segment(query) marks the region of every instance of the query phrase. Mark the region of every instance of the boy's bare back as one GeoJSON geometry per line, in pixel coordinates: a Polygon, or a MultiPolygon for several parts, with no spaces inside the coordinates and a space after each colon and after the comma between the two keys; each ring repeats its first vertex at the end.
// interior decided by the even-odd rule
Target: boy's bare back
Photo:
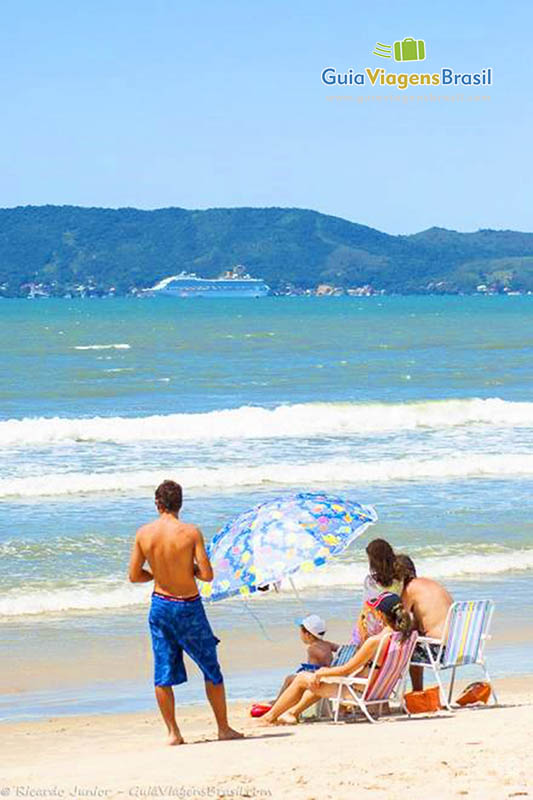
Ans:
{"type": "Polygon", "coordinates": [[[325,640],[317,640],[307,647],[307,659],[310,664],[322,666],[330,666],[333,659],[333,653],[338,649],[338,645],[332,642],[325,640]]]}
{"type": "Polygon", "coordinates": [[[136,546],[138,550],[138,558],[148,561],[155,583],[154,590],[163,594],[185,597],[194,596],[198,591],[195,576],[207,581],[213,578],[201,531],[194,525],[183,522],[171,515],[166,514],[140,528],[136,536],[136,546]]]}

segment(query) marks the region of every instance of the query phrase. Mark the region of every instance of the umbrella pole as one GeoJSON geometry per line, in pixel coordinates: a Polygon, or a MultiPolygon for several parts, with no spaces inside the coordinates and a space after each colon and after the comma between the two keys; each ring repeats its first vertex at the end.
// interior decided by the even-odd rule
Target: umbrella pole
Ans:
{"type": "Polygon", "coordinates": [[[243,601],[246,608],[259,627],[265,638],[270,641],[274,641],[273,640],[268,633],[261,620],[259,617],[252,609],[248,604],[245,598],[243,596],[243,601]]]}
{"type": "Polygon", "coordinates": [[[288,579],[290,583],[296,597],[302,608],[302,609],[306,615],[307,613],[307,609],[301,598],[300,594],[298,592],[292,577],[288,576],[290,577],[288,579]]]}

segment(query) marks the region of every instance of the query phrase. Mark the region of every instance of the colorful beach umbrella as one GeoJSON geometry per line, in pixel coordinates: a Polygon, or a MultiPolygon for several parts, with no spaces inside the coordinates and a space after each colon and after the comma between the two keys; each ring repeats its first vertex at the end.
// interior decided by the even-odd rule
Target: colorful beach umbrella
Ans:
{"type": "Polygon", "coordinates": [[[209,546],[209,553],[215,576],[213,582],[201,584],[201,594],[206,600],[216,601],[237,595],[248,596],[267,584],[275,583],[299,572],[309,572],[325,566],[329,559],[339,555],[378,518],[374,508],[331,495],[310,493],[299,493],[284,496],[262,503],[236,517],[216,534],[209,546]]]}

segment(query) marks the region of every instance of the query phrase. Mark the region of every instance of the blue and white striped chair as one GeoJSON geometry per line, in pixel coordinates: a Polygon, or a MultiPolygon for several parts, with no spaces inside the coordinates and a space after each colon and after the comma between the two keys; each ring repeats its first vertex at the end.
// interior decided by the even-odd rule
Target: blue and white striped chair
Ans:
{"type": "Polygon", "coordinates": [[[331,666],[339,666],[343,665],[349,661],[355,654],[357,650],[357,645],[353,644],[345,644],[340,646],[336,652],[332,661],[331,666]]]}
{"type": "MultiPolygon", "coordinates": [[[[489,631],[495,604],[490,600],[453,602],[448,612],[442,639],[419,636],[418,643],[425,651],[425,660],[419,660],[416,650],[410,665],[432,670],[438,683],[442,703],[451,711],[451,699],[457,668],[476,665],[482,668],[487,683],[491,681],[486,665],[484,653],[486,642],[490,638],[489,631]],[[447,697],[441,677],[442,671],[452,670],[447,697]]],[[[493,701],[497,704],[497,696],[491,683],[493,701]]]]}
{"type": "MultiPolygon", "coordinates": [[[[315,716],[319,719],[328,718],[332,718],[331,702],[326,698],[323,698],[318,701],[315,712],[312,707],[303,712],[302,718],[311,718],[315,716]]],[[[341,666],[348,662],[355,654],[357,650],[357,644],[348,644],[340,645],[338,649],[335,653],[332,661],[331,666],[341,666]]]]}

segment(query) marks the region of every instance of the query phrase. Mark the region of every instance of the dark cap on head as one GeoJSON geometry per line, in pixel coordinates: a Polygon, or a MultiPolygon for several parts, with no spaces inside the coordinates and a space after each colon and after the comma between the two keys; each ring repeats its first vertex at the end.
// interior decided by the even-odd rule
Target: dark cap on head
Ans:
{"type": "Polygon", "coordinates": [[[376,598],[367,601],[367,604],[371,607],[379,611],[386,613],[390,613],[394,607],[401,603],[401,599],[396,593],[384,592],[376,598]]]}

